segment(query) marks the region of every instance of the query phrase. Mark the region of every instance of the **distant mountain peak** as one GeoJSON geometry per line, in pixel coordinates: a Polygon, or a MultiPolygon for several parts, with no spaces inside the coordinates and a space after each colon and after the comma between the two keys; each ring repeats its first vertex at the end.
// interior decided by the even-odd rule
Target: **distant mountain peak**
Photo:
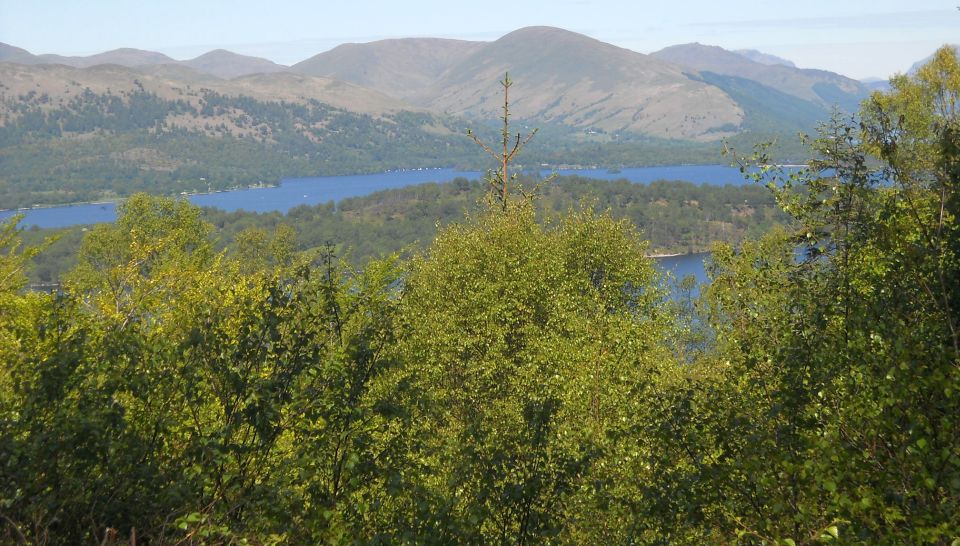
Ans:
{"type": "MultiPolygon", "coordinates": [[[[926,64],[933,59],[934,53],[932,53],[925,58],[916,62],[911,66],[907,72],[907,74],[912,75],[916,74],[920,67],[926,64]]],[[[943,44],[948,45],[954,49],[960,57],[960,44],[943,44]]]]}
{"type": "Polygon", "coordinates": [[[554,36],[569,36],[586,37],[585,35],[565,29],[557,27],[542,25],[534,25],[532,26],[522,27],[501,36],[501,39],[513,36],[534,35],[544,35],[548,34],[554,36]]]}
{"type": "Polygon", "coordinates": [[[626,49],[574,31],[550,26],[531,26],[514,30],[493,41],[471,41],[440,38],[395,38],[362,43],[345,43],[289,67],[219,48],[182,62],[158,53],[125,47],[88,57],[35,56],[24,50],[0,44],[0,59],[22,64],[58,64],[80,67],[109,63],[89,73],[91,84],[117,76],[117,64],[164,81],[182,81],[275,100],[296,100],[313,95],[319,86],[327,99],[355,110],[386,111],[413,105],[426,110],[481,120],[492,119],[501,114],[502,91],[497,83],[507,71],[517,83],[511,98],[512,112],[518,120],[569,127],[595,134],[631,133],[673,139],[712,140],[747,130],[803,126],[835,105],[854,110],[868,93],[866,85],[832,72],[797,68],[789,61],[754,50],[729,51],[721,47],[696,42],[672,46],[648,55],[626,49]]]}
{"type": "Polygon", "coordinates": [[[223,49],[216,49],[189,60],[177,63],[222,78],[230,79],[251,74],[280,72],[288,70],[288,67],[273,62],[267,59],[239,54],[223,49]]]}
{"type": "Polygon", "coordinates": [[[486,43],[470,41],[436,38],[401,38],[381,40],[365,43],[352,43],[342,44],[330,50],[311,57],[292,66],[293,71],[311,75],[334,78],[377,90],[392,96],[405,99],[437,79],[442,73],[486,43]]]}
{"type": "Polygon", "coordinates": [[[100,53],[99,55],[120,54],[137,54],[142,53],[147,54],[153,56],[159,56],[169,58],[164,54],[147,50],[138,49],[138,48],[123,47],[121,48],[117,48],[100,53]]]}
{"type": "Polygon", "coordinates": [[[791,61],[778,56],[762,52],[755,49],[740,49],[732,51],[735,53],[757,63],[768,65],[780,65],[792,68],[797,68],[795,64],[791,61]]]}
{"type": "Polygon", "coordinates": [[[707,46],[700,44],[684,44],[665,48],[650,55],[674,64],[684,66],[702,73],[712,73],[755,81],[778,91],[807,101],[811,101],[829,107],[837,103],[844,109],[856,108],[860,101],[868,95],[868,91],[860,82],[835,73],[823,70],[800,69],[782,64],[768,64],[752,60],[738,53],[715,46],[707,46]]]}
{"type": "Polygon", "coordinates": [[[527,26],[508,33],[502,36],[493,43],[504,43],[517,42],[531,42],[535,44],[543,44],[548,43],[552,44],[563,43],[585,43],[611,45],[586,35],[572,31],[556,27],[546,26],[527,26]]]}
{"type": "Polygon", "coordinates": [[[190,60],[178,61],[162,53],[134,48],[119,48],[89,56],[34,55],[23,49],[0,43],[0,61],[31,65],[50,64],[60,64],[78,68],[85,68],[101,65],[116,65],[126,67],[152,67],[164,65],[188,67],[202,73],[228,79],[250,74],[280,72],[289,68],[266,59],[242,55],[223,49],[215,49],[190,60]]]}
{"type": "Polygon", "coordinates": [[[0,42],[0,62],[7,61],[5,62],[28,63],[32,59],[36,57],[28,51],[5,43],[0,42]]]}
{"type": "Polygon", "coordinates": [[[92,66],[98,64],[116,64],[127,66],[147,65],[175,63],[174,59],[162,53],[132,48],[120,48],[93,55],[86,57],[77,57],[79,66],[92,66]]]}

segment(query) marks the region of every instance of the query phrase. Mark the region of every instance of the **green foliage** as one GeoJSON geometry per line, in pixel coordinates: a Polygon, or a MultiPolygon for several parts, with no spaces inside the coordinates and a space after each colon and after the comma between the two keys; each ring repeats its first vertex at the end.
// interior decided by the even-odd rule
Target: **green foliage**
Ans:
{"type": "Polygon", "coordinates": [[[206,277],[215,259],[209,237],[211,227],[200,219],[199,210],[184,200],[179,201],[139,194],[121,204],[116,224],[99,224],[85,237],[80,249],[78,266],[67,279],[69,289],[104,314],[126,322],[145,309],[155,313],[162,309],[173,314],[187,312],[189,303],[185,295],[198,296],[210,282],[206,277]]]}
{"type": "Polygon", "coordinates": [[[891,95],[876,95],[866,105],[861,125],[838,119],[824,125],[813,147],[817,155],[809,170],[768,182],[780,205],[796,219],[796,230],[772,234],[735,252],[723,246],[716,248],[706,306],[717,340],[716,351],[697,364],[704,377],[690,379],[659,406],[667,409],[654,422],[661,439],[680,438],[679,445],[654,459],[665,468],[657,484],[673,502],[653,505],[654,527],[672,528],[686,540],[700,541],[718,531],[746,543],[843,541],[857,544],[950,543],[960,528],[960,429],[957,425],[960,358],[955,330],[958,277],[956,186],[954,133],[958,72],[955,56],[944,49],[916,79],[897,79],[891,95]]]}
{"type": "MultiPolygon", "coordinates": [[[[37,245],[24,245],[21,236],[23,232],[17,228],[21,216],[16,216],[0,225],[0,319],[0,362],[7,362],[15,358],[24,350],[28,350],[35,333],[32,329],[32,318],[37,311],[38,304],[44,298],[39,294],[22,294],[21,292],[27,282],[29,269],[32,261],[43,249],[53,243],[56,238],[52,237],[37,245]]],[[[12,383],[15,379],[8,366],[0,366],[0,412],[14,411],[16,405],[10,398],[12,383]]]]}
{"type": "Polygon", "coordinates": [[[530,541],[604,542],[626,536],[616,496],[621,483],[631,479],[627,456],[634,448],[625,433],[636,424],[648,381],[663,358],[664,319],[657,312],[660,299],[652,262],[644,257],[644,245],[626,224],[588,211],[568,215],[559,225],[544,227],[536,222],[531,205],[521,202],[506,213],[489,211],[441,232],[426,255],[414,260],[404,290],[398,351],[409,364],[406,371],[418,391],[413,434],[416,440],[407,489],[418,491],[404,514],[416,531],[414,542],[524,543],[530,541]]]}
{"type": "Polygon", "coordinates": [[[358,500],[339,511],[338,502],[363,492],[376,456],[384,453],[380,435],[392,415],[388,401],[394,392],[375,389],[379,377],[390,365],[382,350],[391,334],[392,287],[397,269],[389,262],[371,264],[362,274],[344,271],[329,254],[322,257],[323,269],[289,261],[289,233],[279,229],[272,240],[272,261],[255,268],[214,256],[200,211],[185,202],[140,195],[126,202],[116,225],[92,230],[85,239],[81,259],[65,294],[20,296],[28,312],[2,324],[6,365],[2,379],[2,499],[8,539],[22,533],[32,541],[100,542],[110,527],[126,536],[134,526],[143,541],[205,543],[272,535],[296,542],[326,541],[365,516],[358,500]]]}
{"type": "Polygon", "coordinates": [[[27,280],[27,270],[33,258],[41,251],[41,247],[33,247],[23,248],[18,225],[23,216],[16,216],[0,224],[0,294],[12,294],[23,288],[27,280]]]}

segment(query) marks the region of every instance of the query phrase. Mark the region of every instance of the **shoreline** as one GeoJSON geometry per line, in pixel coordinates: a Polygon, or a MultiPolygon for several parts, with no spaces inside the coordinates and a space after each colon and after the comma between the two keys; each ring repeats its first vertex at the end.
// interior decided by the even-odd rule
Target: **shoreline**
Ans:
{"type": "MultiPolygon", "coordinates": [[[[362,172],[345,175],[325,175],[290,177],[282,177],[275,182],[265,182],[261,180],[257,183],[229,188],[198,192],[180,192],[171,196],[175,197],[188,197],[196,195],[209,195],[233,191],[266,188],[273,188],[281,186],[284,180],[306,178],[323,178],[343,176],[359,176],[424,171],[431,171],[448,169],[459,171],[460,167],[452,166],[450,167],[422,167],[391,169],[373,172],[362,172]]],[[[556,165],[541,165],[534,168],[540,171],[581,170],[637,169],[669,167],[721,167],[725,165],[714,163],[680,163],[675,165],[654,163],[649,165],[643,165],[607,167],[600,165],[591,166],[562,164],[556,165]]],[[[130,196],[126,195],[113,198],[93,198],[96,200],[78,201],[54,204],[42,203],[31,205],[26,207],[8,208],[0,208],[0,214],[12,212],[27,212],[31,210],[90,205],[118,204],[130,196]]],[[[676,255],[653,255],[650,257],[671,257],[676,255]]],[[[476,171],[481,177],[484,171],[476,171]]],[[[147,192],[153,195],[167,195],[162,193],[158,194],[147,192]]]]}
{"type": "MultiPolygon", "coordinates": [[[[97,205],[117,205],[130,197],[130,194],[109,199],[94,201],[79,201],[57,204],[37,204],[26,207],[4,209],[0,209],[0,214],[9,212],[18,213],[23,213],[33,210],[37,210],[66,207],[97,205]]],[[[281,183],[271,184],[264,183],[262,184],[254,184],[244,187],[238,187],[200,192],[182,192],[170,195],[164,194],[149,194],[156,195],[167,196],[177,198],[188,198],[193,196],[208,195],[233,191],[263,189],[279,187],[281,183]]]]}
{"type": "Polygon", "coordinates": [[[711,252],[708,248],[703,250],[699,250],[683,252],[673,253],[661,253],[645,254],[644,258],[658,259],[678,257],[685,256],[695,256],[702,255],[711,254],[711,252]]]}

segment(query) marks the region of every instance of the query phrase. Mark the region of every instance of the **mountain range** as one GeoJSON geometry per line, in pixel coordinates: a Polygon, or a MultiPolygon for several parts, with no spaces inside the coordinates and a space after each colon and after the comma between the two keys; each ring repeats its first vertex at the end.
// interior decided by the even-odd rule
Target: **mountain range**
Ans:
{"type": "Polygon", "coordinates": [[[105,64],[113,64],[132,68],[159,65],[181,65],[206,74],[228,79],[240,76],[259,73],[270,73],[286,71],[287,67],[262,58],[242,55],[221,49],[214,50],[189,60],[179,61],[161,53],[131,48],[121,48],[89,56],[64,56],[52,54],[35,55],[26,50],[6,44],[0,43],[0,62],[10,62],[28,65],[60,64],[76,68],[84,68],[105,64]]]}
{"type": "Polygon", "coordinates": [[[295,65],[291,69],[374,87],[382,92],[405,98],[413,105],[432,111],[471,118],[492,119],[502,114],[503,98],[497,82],[508,72],[513,74],[511,111],[518,119],[612,133],[627,132],[669,138],[694,139],[722,135],[724,127],[735,127],[743,115],[738,106],[719,90],[684,76],[680,69],[646,56],[578,34],[550,27],[533,27],[518,30],[490,43],[416,40],[403,42],[403,49],[391,40],[334,49],[295,65]],[[402,55],[405,77],[392,79],[395,55],[402,55]]]}
{"type": "Polygon", "coordinates": [[[697,44],[677,45],[646,55],[565,30],[548,27],[526,27],[489,42],[426,38],[408,38],[342,45],[289,67],[219,49],[189,60],[175,60],[161,53],[125,48],[86,57],[35,54],[0,43],[0,63],[11,63],[21,68],[3,68],[6,98],[24,91],[23,81],[30,81],[31,89],[54,97],[62,95],[76,82],[98,93],[110,89],[131,89],[135,80],[146,82],[158,96],[174,96],[174,90],[193,85],[235,95],[250,95],[262,100],[310,98],[369,115],[406,109],[483,121],[498,117],[503,104],[499,80],[509,71],[514,81],[511,104],[515,119],[531,124],[559,126],[587,134],[630,135],[693,141],[710,141],[751,130],[773,132],[809,129],[835,105],[850,111],[870,92],[864,84],[832,72],[796,68],[790,61],[752,50],[734,51],[697,44]],[[106,65],[119,65],[127,70],[102,68],[106,65]]]}
{"type": "MultiPolygon", "coordinates": [[[[144,189],[158,192],[195,190],[197,179],[216,189],[288,176],[344,174],[441,165],[482,168],[483,154],[463,135],[467,126],[495,141],[504,100],[500,81],[510,73],[510,115],[516,127],[544,129],[519,159],[522,163],[628,165],[719,161],[717,140],[724,138],[746,149],[755,142],[810,131],[835,108],[853,112],[875,87],[829,71],[796,68],[790,61],[754,51],[730,51],[714,46],[686,43],[645,55],[560,28],[526,27],[489,42],[426,38],[395,39],[342,45],[289,67],[219,49],[189,60],[175,60],[161,53],[126,48],[84,57],[41,55],[0,43],[0,189],[0,202],[8,207],[108,198],[144,189]]],[[[784,161],[802,153],[796,145],[781,144],[784,161]]]]}

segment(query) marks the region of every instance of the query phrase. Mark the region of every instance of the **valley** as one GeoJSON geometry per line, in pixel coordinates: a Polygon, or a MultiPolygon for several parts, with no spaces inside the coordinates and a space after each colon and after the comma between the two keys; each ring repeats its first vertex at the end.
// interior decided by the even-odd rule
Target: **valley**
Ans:
{"type": "Polygon", "coordinates": [[[121,49],[87,57],[39,56],[6,44],[0,52],[0,209],[122,198],[137,191],[171,194],[194,191],[201,178],[212,191],[260,183],[274,184],[284,177],[356,174],[408,168],[483,168],[483,158],[463,135],[468,127],[485,137],[494,136],[501,103],[498,81],[508,71],[517,82],[510,106],[515,123],[541,129],[539,136],[517,161],[526,165],[591,165],[605,167],[719,163],[721,140],[743,150],[757,142],[775,140],[779,161],[795,162],[803,156],[791,134],[812,130],[835,107],[852,111],[867,94],[865,86],[837,74],[758,62],[731,51],[697,45],[678,46],[645,55],[555,27],[527,27],[488,43],[423,37],[341,45],[289,67],[219,49],[183,62],[149,50],[121,49]]]}

